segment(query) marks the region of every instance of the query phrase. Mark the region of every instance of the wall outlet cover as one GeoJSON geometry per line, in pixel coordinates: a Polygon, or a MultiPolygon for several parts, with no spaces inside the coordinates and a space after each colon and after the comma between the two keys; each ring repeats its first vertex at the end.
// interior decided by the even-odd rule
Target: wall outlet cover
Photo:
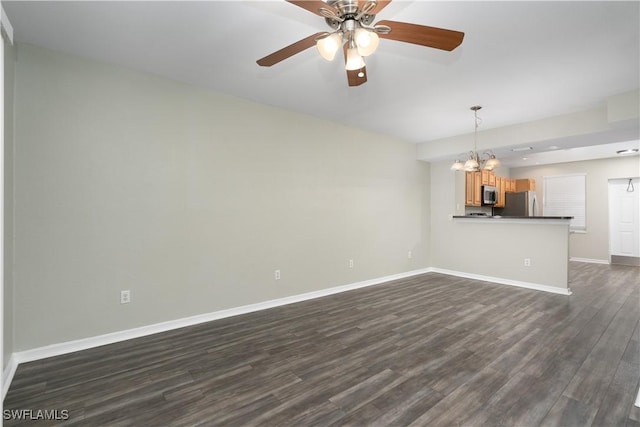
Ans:
{"type": "Polygon", "coordinates": [[[126,304],[131,302],[131,295],[130,290],[122,290],[120,294],[120,303],[122,304],[126,304]]]}

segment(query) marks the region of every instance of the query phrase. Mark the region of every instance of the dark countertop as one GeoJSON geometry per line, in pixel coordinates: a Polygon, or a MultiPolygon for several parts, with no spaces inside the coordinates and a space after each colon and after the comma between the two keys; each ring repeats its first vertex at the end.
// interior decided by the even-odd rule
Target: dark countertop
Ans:
{"type": "Polygon", "coordinates": [[[571,216],[493,216],[471,215],[459,215],[457,216],[453,216],[453,218],[474,219],[490,220],[503,219],[517,219],[540,220],[569,220],[574,218],[571,216]]]}

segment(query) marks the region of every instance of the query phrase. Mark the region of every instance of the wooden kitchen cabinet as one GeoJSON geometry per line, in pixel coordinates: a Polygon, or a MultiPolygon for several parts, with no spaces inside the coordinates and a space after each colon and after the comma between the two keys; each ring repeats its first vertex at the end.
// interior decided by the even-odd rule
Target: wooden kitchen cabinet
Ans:
{"type": "Polygon", "coordinates": [[[465,206],[482,206],[482,186],[485,185],[495,186],[498,191],[498,201],[495,207],[501,208],[505,206],[506,197],[506,193],[520,191],[524,191],[535,190],[535,180],[531,179],[520,179],[518,180],[506,177],[495,176],[494,172],[486,170],[482,170],[477,172],[465,172],[465,206]]]}
{"type": "Polygon", "coordinates": [[[487,170],[482,170],[480,171],[481,175],[481,185],[485,185],[494,186],[496,185],[496,177],[494,173],[494,172],[487,170]]]}
{"type": "Polygon", "coordinates": [[[473,172],[465,172],[465,205],[468,206],[472,206],[473,204],[474,185],[473,172]]]}
{"type": "Polygon", "coordinates": [[[526,191],[535,191],[536,188],[534,179],[518,179],[516,180],[515,181],[516,187],[515,191],[517,192],[526,191]]]}
{"type": "Polygon", "coordinates": [[[465,172],[465,206],[481,206],[482,176],[481,172],[465,172]]]}
{"type": "Polygon", "coordinates": [[[474,176],[474,189],[473,206],[481,206],[482,202],[482,183],[481,172],[473,172],[474,176]]]}
{"type": "Polygon", "coordinates": [[[509,178],[501,177],[496,177],[496,185],[498,192],[498,199],[495,207],[502,208],[505,206],[506,194],[509,182],[509,178]]]}

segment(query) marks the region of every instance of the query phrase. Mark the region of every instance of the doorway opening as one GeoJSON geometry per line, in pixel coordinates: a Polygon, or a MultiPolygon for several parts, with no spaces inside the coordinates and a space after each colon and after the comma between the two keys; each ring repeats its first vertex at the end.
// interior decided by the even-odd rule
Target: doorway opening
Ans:
{"type": "Polygon", "coordinates": [[[609,245],[610,263],[636,266],[640,266],[640,178],[610,179],[608,185],[609,207],[609,245]]]}

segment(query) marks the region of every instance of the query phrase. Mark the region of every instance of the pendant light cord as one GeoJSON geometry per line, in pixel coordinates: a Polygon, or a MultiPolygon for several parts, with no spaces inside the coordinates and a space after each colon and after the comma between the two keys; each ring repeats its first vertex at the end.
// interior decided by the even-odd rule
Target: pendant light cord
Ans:
{"type": "Polygon", "coordinates": [[[480,160],[480,157],[477,150],[477,130],[481,119],[478,118],[478,114],[476,113],[483,107],[479,106],[472,106],[470,109],[475,112],[474,113],[474,148],[473,155],[475,159],[479,164],[480,160]]]}
{"type": "Polygon", "coordinates": [[[478,121],[477,110],[474,110],[474,152],[477,153],[477,137],[478,121]]]}

